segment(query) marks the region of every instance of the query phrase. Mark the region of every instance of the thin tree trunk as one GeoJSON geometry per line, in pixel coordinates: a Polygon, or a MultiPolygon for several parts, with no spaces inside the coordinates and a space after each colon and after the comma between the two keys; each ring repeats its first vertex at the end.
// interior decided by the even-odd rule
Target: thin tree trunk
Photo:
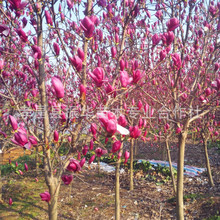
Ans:
{"type": "Polygon", "coordinates": [[[185,131],[180,135],[179,139],[179,143],[178,160],[178,164],[177,181],[177,215],[177,219],[180,220],[184,220],[184,208],[183,195],[183,191],[184,173],[184,162],[185,144],[187,135],[187,131],[185,131]]]}
{"type": "Polygon", "coordinates": [[[134,188],[133,183],[133,158],[134,154],[133,156],[134,151],[133,153],[134,148],[133,150],[134,146],[134,140],[132,137],[131,141],[130,150],[130,190],[131,192],[134,188]]]}
{"type": "Polygon", "coordinates": [[[2,188],[3,186],[1,174],[1,167],[3,164],[3,153],[4,152],[0,153],[0,201],[2,201],[2,188]]]}
{"type": "Polygon", "coordinates": [[[38,146],[37,145],[36,150],[35,154],[36,152],[35,156],[35,160],[36,172],[36,176],[40,175],[39,174],[39,159],[38,150],[38,146]]]}
{"type": "Polygon", "coordinates": [[[135,142],[134,146],[135,144],[134,149],[135,149],[134,156],[135,160],[137,158],[138,150],[138,143],[136,138],[135,142]]]}
{"type": "Polygon", "coordinates": [[[49,219],[50,220],[56,220],[58,219],[57,216],[58,215],[57,210],[58,198],[60,186],[60,182],[58,182],[58,179],[53,177],[52,178],[51,177],[49,181],[51,184],[49,186],[49,192],[51,196],[51,199],[49,203],[48,202],[49,219]]]}
{"type": "Polygon", "coordinates": [[[175,194],[176,193],[176,189],[175,178],[173,172],[172,162],[170,152],[169,146],[169,142],[167,138],[166,141],[166,145],[167,155],[169,163],[171,177],[173,186],[173,190],[175,194]]]}
{"type": "Polygon", "coordinates": [[[208,173],[209,184],[212,188],[214,185],[214,184],[212,176],[210,164],[209,159],[207,145],[208,137],[205,137],[205,134],[203,137],[203,145],[205,154],[206,164],[207,171],[208,173]]]}
{"type": "MultiPolygon", "coordinates": [[[[120,168],[121,158],[119,158],[116,163],[115,174],[115,220],[120,220],[120,168]]],[[[123,142],[122,144],[120,153],[121,151],[122,153],[123,146],[123,142]]]]}
{"type": "Polygon", "coordinates": [[[100,157],[98,157],[98,163],[97,161],[98,169],[98,175],[100,175],[100,157]]]}

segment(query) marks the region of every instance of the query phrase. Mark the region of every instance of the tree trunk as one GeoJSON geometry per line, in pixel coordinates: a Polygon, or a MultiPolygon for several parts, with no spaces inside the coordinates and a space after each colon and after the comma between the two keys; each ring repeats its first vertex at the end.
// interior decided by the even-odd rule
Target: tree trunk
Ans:
{"type": "Polygon", "coordinates": [[[184,131],[181,135],[180,133],[179,142],[178,160],[178,164],[177,181],[177,218],[179,220],[184,220],[184,209],[183,194],[183,190],[184,172],[184,162],[185,144],[187,136],[187,131],[184,131]]]}
{"type": "Polygon", "coordinates": [[[214,185],[214,184],[212,176],[210,164],[208,154],[207,143],[208,139],[207,137],[203,137],[203,145],[205,153],[206,165],[207,170],[208,174],[209,184],[212,188],[214,185]]]}
{"type": "MultiPolygon", "coordinates": [[[[119,158],[116,163],[115,174],[115,220],[120,220],[120,168],[121,158],[119,158]]],[[[122,149],[123,149],[123,142],[121,148],[122,149]]],[[[120,151],[122,152],[122,150],[120,151]]]]}
{"type": "Polygon", "coordinates": [[[2,201],[2,188],[3,186],[1,174],[1,167],[3,164],[3,153],[0,153],[0,201],[2,201]]]}
{"type": "Polygon", "coordinates": [[[166,145],[167,155],[169,163],[171,177],[173,186],[174,194],[176,193],[176,189],[175,178],[173,172],[172,162],[170,152],[169,146],[169,142],[167,138],[166,140],[166,145]]]}
{"type": "Polygon", "coordinates": [[[131,141],[130,150],[130,190],[131,192],[134,188],[133,183],[133,155],[134,157],[133,152],[134,144],[134,140],[132,137],[131,141]]]}
{"type": "Polygon", "coordinates": [[[39,159],[38,150],[38,146],[37,145],[36,150],[35,154],[36,152],[35,156],[35,160],[36,172],[36,176],[40,175],[39,174],[39,159]]]}
{"type": "Polygon", "coordinates": [[[134,146],[135,144],[134,149],[135,149],[134,156],[135,160],[137,158],[138,150],[138,143],[136,138],[135,142],[134,146]]]}
{"type": "Polygon", "coordinates": [[[59,196],[60,182],[57,178],[52,177],[49,181],[50,183],[49,187],[48,185],[50,196],[51,194],[51,199],[49,203],[48,204],[49,220],[55,220],[59,219],[57,217],[58,212],[57,214],[58,194],[59,196]]]}

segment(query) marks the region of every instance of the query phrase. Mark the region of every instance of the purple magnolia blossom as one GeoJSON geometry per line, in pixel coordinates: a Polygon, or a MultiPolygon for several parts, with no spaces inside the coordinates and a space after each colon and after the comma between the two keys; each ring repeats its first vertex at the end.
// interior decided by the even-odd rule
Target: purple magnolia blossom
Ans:
{"type": "Polygon", "coordinates": [[[84,32],[86,38],[92,38],[94,33],[93,33],[95,28],[94,23],[87,15],[80,23],[80,25],[84,32]]]}
{"type": "Polygon", "coordinates": [[[28,139],[26,134],[19,131],[14,134],[14,138],[10,140],[13,142],[13,143],[22,147],[26,147],[25,145],[29,144],[28,143],[28,139]]]}
{"type": "Polygon", "coordinates": [[[111,111],[107,111],[105,112],[97,113],[97,116],[103,128],[105,129],[109,136],[110,136],[114,135],[116,131],[123,135],[128,135],[129,133],[129,131],[121,126],[117,123],[117,119],[114,113],[110,112],[111,111]]]}
{"type": "Polygon", "coordinates": [[[140,70],[138,69],[134,71],[133,72],[133,83],[135,84],[142,78],[142,74],[140,70]]]}
{"type": "Polygon", "coordinates": [[[40,194],[41,200],[44,201],[49,202],[51,198],[50,193],[46,191],[45,192],[40,194]]]}
{"type": "Polygon", "coordinates": [[[10,29],[8,26],[1,24],[0,25],[0,37],[2,35],[7,37],[9,35],[10,29]]]}
{"type": "Polygon", "coordinates": [[[176,18],[171,18],[166,24],[168,28],[168,31],[172,31],[176,29],[178,26],[179,28],[179,20],[176,18]]]}
{"type": "Polygon", "coordinates": [[[161,38],[161,36],[159,36],[156,34],[154,34],[152,38],[152,41],[154,46],[158,44],[160,42],[161,38]]]}
{"type": "Polygon", "coordinates": [[[69,185],[72,181],[73,180],[73,176],[71,175],[62,175],[62,177],[61,178],[65,185],[69,185]]]}
{"type": "Polygon", "coordinates": [[[70,159],[70,162],[66,169],[69,171],[76,172],[81,170],[81,168],[80,164],[77,160],[73,159],[70,159]]]}
{"type": "Polygon", "coordinates": [[[141,134],[141,130],[139,130],[138,126],[134,126],[133,128],[132,125],[129,129],[130,133],[130,137],[135,138],[133,139],[137,139],[141,134]]]}
{"type": "Polygon", "coordinates": [[[27,42],[28,41],[28,37],[24,31],[23,32],[22,28],[19,28],[15,30],[23,42],[27,42]]]}
{"type": "Polygon", "coordinates": [[[53,46],[56,56],[59,56],[60,51],[60,47],[59,47],[58,43],[54,42],[53,45],[53,46]]]}
{"type": "Polygon", "coordinates": [[[9,115],[9,120],[11,125],[13,129],[13,130],[17,130],[18,128],[17,120],[13,117],[14,116],[9,115]]]}
{"type": "Polygon", "coordinates": [[[179,54],[175,53],[173,54],[171,54],[171,55],[174,65],[177,69],[178,71],[180,69],[182,64],[181,59],[179,54]]]}
{"type": "Polygon", "coordinates": [[[97,87],[101,87],[103,83],[105,73],[103,68],[99,67],[95,68],[93,72],[89,72],[90,77],[93,79],[97,87]]]}
{"type": "Polygon", "coordinates": [[[59,78],[55,77],[53,77],[52,80],[52,84],[56,93],[57,98],[63,98],[64,96],[64,88],[62,83],[59,78]]]}
{"type": "Polygon", "coordinates": [[[129,77],[127,71],[120,71],[120,80],[122,87],[127,87],[132,81],[132,77],[129,77]]]}
{"type": "Polygon", "coordinates": [[[82,59],[78,56],[76,55],[72,58],[70,58],[71,63],[72,63],[78,72],[80,72],[82,69],[82,59]]]}
{"type": "Polygon", "coordinates": [[[112,150],[111,149],[112,153],[115,153],[120,150],[121,146],[122,145],[120,141],[117,141],[113,143],[112,150]]]}

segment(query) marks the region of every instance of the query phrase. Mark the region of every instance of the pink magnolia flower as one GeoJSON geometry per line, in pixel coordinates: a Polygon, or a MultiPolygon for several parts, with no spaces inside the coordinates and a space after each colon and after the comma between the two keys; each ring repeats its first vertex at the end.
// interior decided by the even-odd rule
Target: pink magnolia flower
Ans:
{"type": "Polygon", "coordinates": [[[120,61],[120,70],[123,71],[124,71],[125,66],[125,62],[122,58],[120,61]]]}
{"type": "Polygon", "coordinates": [[[112,153],[115,153],[120,150],[121,146],[121,142],[119,141],[117,141],[113,143],[112,148],[112,153]]]}
{"type": "Polygon", "coordinates": [[[90,129],[93,135],[94,136],[95,136],[97,131],[97,127],[95,123],[93,123],[92,122],[91,127],[90,129]]]}
{"type": "Polygon", "coordinates": [[[12,198],[9,198],[9,204],[10,206],[14,203],[13,202],[12,198]]]}
{"type": "Polygon", "coordinates": [[[130,153],[127,151],[125,151],[124,156],[125,159],[124,164],[126,164],[130,156],[130,153]]]}
{"type": "Polygon", "coordinates": [[[94,161],[95,157],[95,155],[91,156],[91,158],[89,160],[89,164],[90,164],[94,161]]]}
{"type": "Polygon", "coordinates": [[[86,144],[83,148],[82,153],[84,156],[86,155],[89,149],[89,148],[86,144]]]}
{"type": "Polygon", "coordinates": [[[142,78],[142,74],[140,70],[138,69],[134,71],[133,72],[133,83],[135,84],[142,78]]]}
{"type": "Polygon", "coordinates": [[[80,162],[81,169],[84,165],[86,160],[86,159],[87,158],[83,158],[80,162]]]}
{"type": "Polygon", "coordinates": [[[55,90],[57,98],[59,98],[59,99],[64,97],[64,88],[62,83],[59,78],[55,77],[53,77],[52,80],[52,84],[55,90]]]}
{"type": "Polygon", "coordinates": [[[18,132],[14,134],[14,138],[10,140],[13,142],[13,143],[22,147],[26,147],[24,146],[29,143],[28,142],[27,135],[26,134],[19,131],[20,132],[18,132]]]}
{"type": "Polygon", "coordinates": [[[159,36],[156,34],[154,34],[152,38],[153,46],[157,45],[160,41],[161,40],[161,36],[159,36]]]}
{"type": "Polygon", "coordinates": [[[59,56],[60,52],[60,48],[58,44],[59,43],[54,42],[53,45],[53,46],[56,56],[59,56]]]}
{"type": "Polygon", "coordinates": [[[218,90],[220,89],[220,79],[217,78],[214,82],[213,80],[211,84],[212,86],[213,87],[218,90]]]}
{"type": "Polygon", "coordinates": [[[29,142],[33,145],[37,145],[38,143],[36,137],[32,136],[29,136],[28,138],[29,142]]]}
{"type": "Polygon", "coordinates": [[[50,14],[49,11],[45,11],[45,15],[46,19],[48,25],[53,26],[53,22],[50,14]]]}
{"type": "Polygon", "coordinates": [[[176,134],[178,134],[183,130],[179,127],[177,127],[176,130],[176,134]]]}
{"type": "Polygon", "coordinates": [[[24,165],[25,171],[28,171],[28,165],[25,163],[24,165]]]}
{"type": "Polygon", "coordinates": [[[92,140],[90,141],[90,145],[89,149],[92,150],[93,150],[94,146],[94,141],[92,140]]]}
{"type": "Polygon", "coordinates": [[[18,170],[19,174],[22,175],[23,175],[23,172],[20,170],[18,170]]]}
{"type": "MultiPolygon", "coordinates": [[[[168,32],[163,34],[162,37],[163,44],[169,46],[173,41],[175,37],[173,32],[172,31],[168,31],[168,32]]],[[[167,53],[169,52],[168,50],[167,53]]]]}
{"type": "Polygon", "coordinates": [[[112,58],[116,58],[115,57],[117,53],[117,51],[115,47],[112,47],[111,50],[112,58]]]}
{"type": "Polygon", "coordinates": [[[17,121],[13,116],[9,115],[9,120],[11,125],[13,129],[13,130],[17,130],[18,128],[17,121]]]}
{"type": "Polygon", "coordinates": [[[126,87],[132,82],[132,78],[128,76],[128,75],[127,71],[120,71],[120,80],[122,87],[126,87]]]}
{"type": "Polygon", "coordinates": [[[176,53],[172,54],[171,55],[174,65],[177,69],[178,71],[180,69],[182,64],[180,55],[176,53]]]}
{"type": "Polygon", "coordinates": [[[161,50],[159,56],[160,54],[160,61],[161,61],[165,58],[167,54],[166,50],[161,50]]]}
{"type": "Polygon", "coordinates": [[[111,95],[113,93],[114,89],[108,82],[107,88],[106,86],[105,90],[108,95],[111,95]]]}
{"type": "Polygon", "coordinates": [[[211,89],[209,88],[208,87],[205,91],[206,96],[212,95],[211,94],[211,89]]]}
{"type": "Polygon", "coordinates": [[[84,59],[85,55],[84,56],[84,51],[80,48],[78,48],[77,52],[78,56],[78,58],[79,56],[83,63],[84,59]]]}
{"type": "Polygon", "coordinates": [[[73,179],[73,176],[71,175],[62,175],[62,177],[61,178],[65,185],[69,185],[73,179]]]}
{"type": "Polygon", "coordinates": [[[127,121],[125,116],[124,115],[120,115],[118,119],[118,124],[122,126],[122,127],[126,127],[127,125],[127,121]]]}
{"type": "Polygon", "coordinates": [[[69,171],[74,172],[80,171],[81,169],[81,167],[78,161],[74,159],[70,159],[70,162],[66,169],[69,171]]]}
{"type": "Polygon", "coordinates": [[[128,135],[129,133],[129,131],[121,126],[117,123],[117,119],[114,113],[110,112],[111,111],[107,111],[105,112],[97,113],[97,116],[103,128],[105,129],[109,136],[113,136],[116,131],[123,135],[128,135]]]}
{"type": "Polygon", "coordinates": [[[42,55],[41,48],[39,46],[35,45],[34,46],[33,44],[32,49],[34,53],[34,57],[38,59],[41,59],[42,55]]]}
{"type": "Polygon", "coordinates": [[[89,72],[90,77],[93,79],[97,87],[101,87],[103,83],[105,73],[103,68],[99,67],[95,68],[93,72],[89,72]]]}
{"type": "Polygon", "coordinates": [[[176,18],[171,18],[166,24],[168,28],[168,31],[172,31],[176,29],[178,26],[179,28],[179,20],[176,18]]]}
{"type": "Polygon", "coordinates": [[[95,152],[97,156],[97,157],[101,157],[103,155],[107,153],[107,151],[100,148],[97,148],[95,151],[95,152]]]}
{"type": "Polygon", "coordinates": [[[81,100],[85,100],[86,96],[86,89],[82,83],[80,86],[80,97],[83,99],[81,100]]]}
{"type": "Polygon", "coordinates": [[[59,140],[59,134],[57,130],[55,130],[54,133],[54,142],[58,142],[59,140]]]}
{"type": "Polygon", "coordinates": [[[2,59],[0,59],[0,71],[3,70],[4,64],[4,60],[2,59]]]}
{"type": "Polygon", "coordinates": [[[45,192],[40,194],[41,200],[44,201],[49,202],[51,198],[50,195],[50,193],[46,191],[45,192]]]}
{"type": "Polygon", "coordinates": [[[71,63],[72,63],[78,72],[80,72],[82,69],[82,59],[76,55],[72,58],[70,58],[71,63]]]}
{"type": "Polygon", "coordinates": [[[168,130],[170,126],[167,122],[165,125],[166,130],[168,130]]]}
{"type": "Polygon", "coordinates": [[[163,15],[161,10],[158,10],[155,15],[159,20],[161,19],[163,15]]]}
{"type": "Polygon", "coordinates": [[[10,29],[8,26],[1,24],[0,25],[0,36],[3,35],[7,37],[9,35],[10,29]]]}
{"type": "Polygon", "coordinates": [[[23,28],[19,28],[17,29],[16,30],[16,31],[19,36],[23,42],[27,42],[28,40],[28,38],[26,34],[22,29],[23,28]]]}
{"type": "Polygon", "coordinates": [[[133,126],[132,128],[132,125],[129,129],[130,133],[130,137],[137,139],[141,134],[141,130],[139,130],[138,126],[133,126]]]}
{"type": "Polygon", "coordinates": [[[27,4],[27,2],[21,2],[21,0],[9,0],[10,4],[10,9],[13,10],[19,11],[23,9],[24,9],[24,8],[27,4]]]}
{"type": "Polygon", "coordinates": [[[91,38],[93,37],[93,33],[95,28],[94,23],[87,15],[80,23],[80,25],[84,32],[86,38],[91,38]]]}

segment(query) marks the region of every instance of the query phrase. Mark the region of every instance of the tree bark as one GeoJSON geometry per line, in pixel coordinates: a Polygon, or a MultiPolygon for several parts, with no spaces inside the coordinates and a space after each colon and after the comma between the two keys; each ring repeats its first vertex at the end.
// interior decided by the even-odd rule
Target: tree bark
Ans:
{"type": "Polygon", "coordinates": [[[208,137],[205,137],[205,134],[203,137],[203,145],[205,154],[206,164],[207,171],[208,173],[209,184],[212,188],[214,185],[214,184],[212,176],[210,164],[209,159],[207,145],[208,137]]]}
{"type": "Polygon", "coordinates": [[[51,196],[51,199],[49,203],[48,202],[49,220],[57,220],[57,214],[58,214],[57,210],[58,198],[60,187],[60,183],[57,178],[51,177],[49,181],[50,183],[49,188],[49,192],[51,196]]]}
{"type": "Polygon", "coordinates": [[[184,132],[180,134],[179,141],[178,161],[178,165],[177,180],[177,217],[178,220],[184,220],[184,209],[183,194],[183,190],[184,172],[184,162],[185,144],[187,136],[187,131],[184,131],[184,132]]]}
{"type": "MultiPolygon", "coordinates": [[[[116,163],[115,174],[115,220],[120,220],[120,168],[121,158],[119,158],[116,163]]],[[[122,152],[123,147],[123,143],[122,142],[121,151],[122,152]]]]}
{"type": "Polygon", "coordinates": [[[3,164],[3,153],[4,152],[0,153],[0,201],[2,201],[2,188],[3,186],[1,174],[1,167],[3,164]]]}
{"type": "Polygon", "coordinates": [[[36,176],[40,175],[39,174],[39,160],[38,149],[38,145],[36,148],[35,156],[35,160],[36,172],[36,176]]]}
{"type": "Polygon", "coordinates": [[[132,137],[131,141],[130,150],[130,190],[131,192],[134,188],[133,183],[133,158],[134,154],[133,156],[134,151],[133,153],[134,148],[133,150],[134,146],[134,140],[132,137]]]}
{"type": "Polygon", "coordinates": [[[170,152],[169,145],[169,141],[170,140],[166,139],[166,145],[167,155],[169,163],[171,177],[172,181],[174,194],[176,193],[176,189],[175,178],[173,172],[172,162],[170,152]]]}

